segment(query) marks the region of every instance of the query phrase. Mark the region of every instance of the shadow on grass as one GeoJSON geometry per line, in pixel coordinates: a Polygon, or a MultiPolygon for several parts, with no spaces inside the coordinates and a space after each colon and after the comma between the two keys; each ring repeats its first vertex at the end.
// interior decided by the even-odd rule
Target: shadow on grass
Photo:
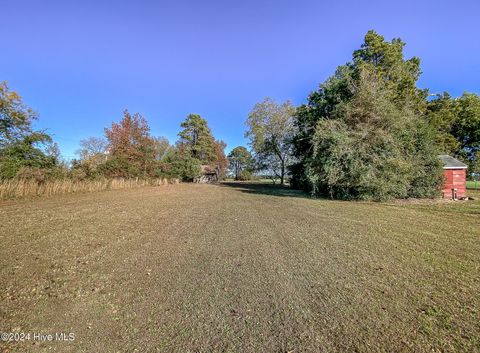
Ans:
{"type": "MultiPolygon", "coordinates": [[[[453,213],[462,214],[466,216],[471,216],[480,214],[480,192],[477,191],[469,194],[475,197],[475,201],[441,202],[428,202],[424,204],[415,202],[397,203],[388,202],[354,201],[338,200],[346,203],[365,204],[371,204],[382,205],[388,207],[406,207],[429,213],[434,212],[453,213]]],[[[221,182],[217,185],[234,189],[243,193],[274,196],[281,197],[287,197],[322,200],[331,200],[323,197],[314,197],[304,191],[292,189],[288,186],[274,185],[270,183],[258,182],[240,182],[221,182]]]]}
{"type": "Polygon", "coordinates": [[[221,186],[232,188],[245,193],[285,197],[309,198],[310,199],[312,198],[309,194],[303,191],[293,189],[287,186],[268,184],[269,183],[253,182],[222,182],[218,184],[221,186]]]}

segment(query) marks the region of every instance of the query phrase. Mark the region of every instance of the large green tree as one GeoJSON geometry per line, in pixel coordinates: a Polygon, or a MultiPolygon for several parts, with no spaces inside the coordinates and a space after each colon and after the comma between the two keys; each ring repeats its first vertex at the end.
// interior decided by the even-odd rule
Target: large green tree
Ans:
{"type": "Polygon", "coordinates": [[[31,123],[38,118],[37,114],[23,103],[22,99],[18,93],[10,90],[6,82],[0,82],[0,148],[10,143],[18,141],[24,138],[32,133],[31,123]]]}
{"type": "Polygon", "coordinates": [[[427,92],[415,87],[420,71],[419,58],[405,59],[403,55],[404,44],[399,38],[389,42],[373,31],[369,31],[361,48],[354,52],[352,61],[338,68],[335,74],[320,86],[319,90],[311,94],[307,103],[298,109],[296,117],[298,132],[294,139],[295,153],[300,162],[292,168],[294,185],[308,188],[318,194],[325,194],[338,198],[384,199],[394,197],[415,197],[432,196],[436,193],[441,182],[441,169],[438,161],[431,126],[426,123],[425,116],[427,92]]]}
{"type": "Polygon", "coordinates": [[[189,154],[191,158],[198,161],[203,165],[208,165],[215,171],[220,179],[222,177],[227,166],[228,162],[224,152],[226,145],[223,141],[215,139],[208,125],[207,121],[197,114],[189,114],[185,121],[181,123],[182,130],[178,134],[180,138],[178,142],[181,152],[189,154]]]}
{"type": "Polygon", "coordinates": [[[237,146],[228,154],[228,158],[230,169],[234,176],[236,180],[241,180],[245,179],[250,176],[251,172],[253,171],[254,165],[254,160],[250,152],[243,146],[237,146]]]}
{"type": "Polygon", "coordinates": [[[391,198],[420,197],[431,197],[436,195],[441,181],[441,172],[433,137],[428,125],[409,110],[398,106],[392,101],[383,81],[378,79],[373,72],[364,71],[356,82],[356,90],[351,100],[346,104],[344,113],[334,119],[319,119],[313,138],[313,155],[307,167],[307,175],[315,193],[328,195],[335,198],[348,199],[352,198],[381,200],[391,198]]]}
{"type": "Polygon", "coordinates": [[[292,152],[292,140],[295,134],[296,129],[294,125],[294,119],[295,109],[289,101],[279,104],[270,98],[266,98],[265,100],[255,105],[248,117],[246,123],[248,128],[245,135],[249,139],[259,165],[263,165],[267,169],[269,173],[273,173],[280,178],[281,183],[283,185],[287,169],[293,161],[292,152]]]}
{"type": "Polygon", "coordinates": [[[6,82],[0,82],[0,178],[12,178],[20,174],[25,177],[32,174],[28,171],[33,169],[37,170],[52,171],[58,172],[60,169],[60,161],[58,147],[53,142],[51,137],[46,133],[42,131],[34,131],[31,126],[33,121],[38,117],[36,113],[24,104],[19,94],[10,90],[6,82]]]}

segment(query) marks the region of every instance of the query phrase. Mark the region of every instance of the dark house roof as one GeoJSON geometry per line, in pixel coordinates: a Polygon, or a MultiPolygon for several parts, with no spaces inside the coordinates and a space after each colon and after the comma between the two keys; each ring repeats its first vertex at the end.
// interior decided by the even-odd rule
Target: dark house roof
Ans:
{"type": "Polygon", "coordinates": [[[438,156],[441,161],[442,161],[444,165],[443,169],[466,169],[467,165],[460,161],[448,155],[440,155],[438,156]]]}

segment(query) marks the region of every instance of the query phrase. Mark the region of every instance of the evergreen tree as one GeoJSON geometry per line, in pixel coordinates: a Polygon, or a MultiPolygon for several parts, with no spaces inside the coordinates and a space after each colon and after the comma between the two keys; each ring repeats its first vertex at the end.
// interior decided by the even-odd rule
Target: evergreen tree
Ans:
{"type": "Polygon", "coordinates": [[[199,115],[195,114],[190,114],[185,121],[180,124],[183,130],[179,132],[180,141],[189,151],[192,157],[200,160],[202,164],[208,164],[212,163],[216,160],[215,141],[206,120],[199,115]]]}
{"type": "MultiPolygon", "coordinates": [[[[215,139],[208,125],[207,121],[197,114],[190,114],[185,121],[180,124],[183,130],[178,133],[180,139],[178,142],[181,153],[187,153],[194,160],[198,161],[202,165],[207,165],[212,168],[216,172],[219,179],[222,178],[226,169],[228,162],[224,152],[226,145],[223,141],[215,139]]],[[[191,161],[188,157],[186,160],[191,161]]]]}

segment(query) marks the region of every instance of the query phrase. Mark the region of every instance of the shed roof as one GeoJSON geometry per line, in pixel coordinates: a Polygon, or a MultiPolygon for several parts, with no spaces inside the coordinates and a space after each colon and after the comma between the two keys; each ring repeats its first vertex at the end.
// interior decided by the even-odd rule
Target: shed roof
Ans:
{"type": "Polygon", "coordinates": [[[467,165],[460,161],[448,155],[440,155],[438,156],[441,161],[442,161],[444,165],[443,169],[466,169],[467,165]]]}

